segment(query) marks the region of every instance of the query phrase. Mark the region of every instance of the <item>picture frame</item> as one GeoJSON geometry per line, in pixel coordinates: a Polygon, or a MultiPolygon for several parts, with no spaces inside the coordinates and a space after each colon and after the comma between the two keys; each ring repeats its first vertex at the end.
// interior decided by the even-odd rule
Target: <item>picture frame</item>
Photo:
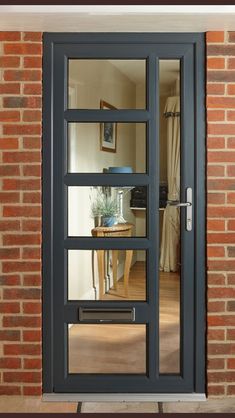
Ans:
{"type": "MultiPolygon", "coordinates": [[[[101,151],[116,153],[117,151],[117,123],[115,122],[105,122],[100,124],[100,147],[101,151]]],[[[118,109],[114,107],[114,106],[103,100],[100,100],[100,109],[109,110],[118,109]]]]}

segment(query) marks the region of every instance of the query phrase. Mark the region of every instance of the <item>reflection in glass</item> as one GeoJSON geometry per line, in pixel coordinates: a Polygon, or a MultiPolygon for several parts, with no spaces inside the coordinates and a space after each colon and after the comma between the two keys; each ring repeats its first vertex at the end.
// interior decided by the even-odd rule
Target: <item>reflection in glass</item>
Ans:
{"type": "Polygon", "coordinates": [[[106,186],[100,187],[72,186],[68,188],[68,235],[71,236],[123,236],[127,237],[136,236],[146,236],[146,215],[147,191],[145,186],[136,188],[127,186],[113,187],[106,186]]]}
{"type": "Polygon", "coordinates": [[[160,309],[160,373],[180,373],[180,209],[175,206],[170,206],[170,201],[180,201],[180,60],[161,60],[160,63],[160,177],[161,183],[167,187],[168,195],[168,203],[165,208],[160,213],[160,293],[159,307],[160,309]]]}
{"type": "Polygon", "coordinates": [[[146,374],[146,325],[137,324],[69,324],[68,329],[68,369],[69,373],[92,373],[107,374],[111,373],[134,374],[146,374]]]}
{"type": "Polygon", "coordinates": [[[131,167],[133,173],[146,173],[146,125],[142,123],[68,123],[68,172],[91,172],[100,173],[105,172],[110,167],[131,167]]]}
{"type": "Polygon", "coordinates": [[[146,64],[145,60],[127,60],[87,59],[69,59],[69,66],[68,103],[68,107],[76,109],[99,109],[101,100],[118,109],[145,109],[146,105],[145,93],[146,87],[145,88],[146,72],[145,70],[146,64]]]}
{"type": "Polygon", "coordinates": [[[112,250],[114,249],[104,250],[68,250],[68,300],[75,300],[146,300],[146,251],[142,250],[112,250]]]}

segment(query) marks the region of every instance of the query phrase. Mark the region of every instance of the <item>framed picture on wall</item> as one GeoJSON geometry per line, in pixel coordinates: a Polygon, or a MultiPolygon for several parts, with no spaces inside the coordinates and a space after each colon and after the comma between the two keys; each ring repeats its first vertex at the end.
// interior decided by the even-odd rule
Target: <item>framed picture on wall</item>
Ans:
{"type": "MultiPolygon", "coordinates": [[[[100,149],[103,151],[116,153],[117,149],[117,123],[113,122],[105,122],[100,124],[100,149]]],[[[101,100],[100,103],[100,109],[116,109],[115,107],[103,100],[101,100]]]]}

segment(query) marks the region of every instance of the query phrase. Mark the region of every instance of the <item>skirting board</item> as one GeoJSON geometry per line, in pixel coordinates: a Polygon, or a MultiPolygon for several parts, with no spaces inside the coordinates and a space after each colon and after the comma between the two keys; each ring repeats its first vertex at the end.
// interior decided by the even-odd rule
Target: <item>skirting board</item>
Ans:
{"type": "Polygon", "coordinates": [[[98,402],[194,402],[207,401],[205,393],[175,394],[156,394],[134,393],[130,394],[124,393],[92,394],[86,393],[82,394],[68,393],[46,393],[42,395],[42,400],[46,402],[98,402]]]}

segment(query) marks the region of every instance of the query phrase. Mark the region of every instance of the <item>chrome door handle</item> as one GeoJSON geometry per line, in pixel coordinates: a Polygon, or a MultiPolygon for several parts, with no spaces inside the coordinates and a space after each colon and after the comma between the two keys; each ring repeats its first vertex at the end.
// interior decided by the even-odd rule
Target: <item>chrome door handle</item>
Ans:
{"type": "Polygon", "coordinates": [[[167,205],[177,207],[186,207],[186,229],[187,231],[191,231],[192,229],[192,188],[188,187],[186,190],[186,202],[182,202],[169,200],[167,201],[167,205]]]}

